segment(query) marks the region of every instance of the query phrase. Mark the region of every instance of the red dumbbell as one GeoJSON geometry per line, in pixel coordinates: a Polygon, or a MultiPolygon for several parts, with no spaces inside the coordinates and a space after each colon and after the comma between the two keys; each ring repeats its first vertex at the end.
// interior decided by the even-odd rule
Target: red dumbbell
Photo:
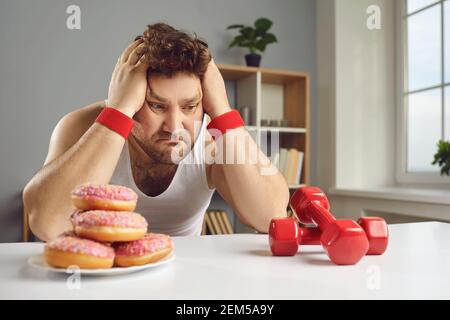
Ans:
{"type": "MultiPolygon", "coordinates": [[[[312,218],[307,209],[309,201],[313,202],[317,206],[319,206],[328,211],[330,210],[330,204],[324,192],[320,188],[314,187],[303,187],[296,190],[290,200],[290,206],[299,220],[303,224],[308,224],[315,223],[312,218]],[[305,198],[309,200],[305,201],[305,198]]],[[[389,235],[386,221],[379,217],[363,217],[358,220],[358,223],[365,232],[369,242],[369,248],[366,254],[371,255],[379,255],[384,253],[387,248],[389,235]]]]}
{"type": "MultiPolygon", "coordinates": [[[[296,254],[300,245],[321,245],[320,241],[321,233],[319,229],[315,227],[300,227],[297,221],[293,218],[273,218],[269,228],[269,245],[274,256],[292,256],[296,254]]],[[[366,233],[369,243],[369,249],[365,255],[380,255],[386,250],[388,242],[388,231],[386,222],[382,218],[374,217],[363,217],[358,220],[358,222],[366,233]]]]}
{"type": "Polygon", "coordinates": [[[315,223],[321,231],[320,241],[331,261],[339,265],[350,265],[355,264],[368,252],[369,246],[369,242],[364,230],[359,224],[352,220],[336,220],[329,211],[329,206],[328,201],[324,193],[318,187],[303,187],[296,190],[290,200],[291,207],[299,219],[303,223],[315,223]]]}

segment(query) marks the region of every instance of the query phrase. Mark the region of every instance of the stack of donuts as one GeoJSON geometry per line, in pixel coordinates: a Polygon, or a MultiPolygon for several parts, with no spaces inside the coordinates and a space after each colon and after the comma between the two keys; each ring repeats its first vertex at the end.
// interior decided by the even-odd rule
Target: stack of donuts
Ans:
{"type": "Polygon", "coordinates": [[[169,255],[174,247],[172,239],[168,235],[153,233],[147,233],[148,224],[145,218],[138,213],[134,212],[138,198],[136,193],[127,187],[114,185],[85,184],[74,189],[71,195],[72,201],[77,209],[71,216],[73,231],[66,232],[46,244],[44,255],[48,265],[59,268],[65,268],[75,265],[83,269],[90,269],[137,266],[155,262],[169,255]]]}

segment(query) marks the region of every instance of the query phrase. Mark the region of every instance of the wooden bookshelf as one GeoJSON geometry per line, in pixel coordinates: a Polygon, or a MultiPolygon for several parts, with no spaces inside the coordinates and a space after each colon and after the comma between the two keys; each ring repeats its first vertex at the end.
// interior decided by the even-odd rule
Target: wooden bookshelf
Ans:
{"type": "Polygon", "coordinates": [[[309,185],[310,173],[310,133],[309,129],[310,91],[310,79],[308,73],[293,71],[220,64],[218,66],[226,83],[227,92],[234,92],[234,101],[230,98],[230,103],[235,107],[248,106],[251,110],[252,115],[251,123],[246,124],[247,130],[256,137],[256,142],[260,145],[262,136],[274,133],[279,134],[279,148],[294,148],[304,153],[303,166],[300,181],[288,187],[292,190],[302,185],[309,185]],[[285,119],[289,120],[289,126],[279,127],[261,126],[261,119],[285,119]]]}

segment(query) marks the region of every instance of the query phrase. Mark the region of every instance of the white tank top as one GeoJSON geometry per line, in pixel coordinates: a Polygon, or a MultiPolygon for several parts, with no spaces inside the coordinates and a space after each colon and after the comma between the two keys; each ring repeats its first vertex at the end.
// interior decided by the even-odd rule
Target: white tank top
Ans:
{"type": "Polygon", "coordinates": [[[188,155],[179,162],[176,172],[168,188],[162,193],[154,197],[149,196],[142,192],[136,185],[132,174],[130,158],[128,147],[128,142],[126,142],[122,150],[119,160],[112,177],[110,183],[120,185],[126,186],[134,190],[138,195],[138,201],[135,211],[144,215],[149,223],[149,231],[154,232],[168,234],[173,236],[188,235],[201,235],[204,214],[210,203],[215,189],[210,189],[207,183],[206,168],[204,152],[206,124],[205,115],[204,115],[199,133],[193,146],[188,155]]]}

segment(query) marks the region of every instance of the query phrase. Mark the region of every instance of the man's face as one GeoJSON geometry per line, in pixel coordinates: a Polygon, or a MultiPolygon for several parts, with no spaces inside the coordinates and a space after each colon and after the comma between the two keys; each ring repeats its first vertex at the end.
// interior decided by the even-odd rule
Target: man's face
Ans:
{"type": "Polygon", "coordinates": [[[152,75],[148,77],[146,98],[143,107],[134,115],[135,123],[132,133],[138,143],[147,155],[156,161],[168,164],[176,163],[177,161],[173,154],[177,154],[179,158],[183,158],[192,147],[198,134],[203,116],[201,83],[199,78],[193,74],[179,73],[170,78],[159,75],[152,75]]]}

